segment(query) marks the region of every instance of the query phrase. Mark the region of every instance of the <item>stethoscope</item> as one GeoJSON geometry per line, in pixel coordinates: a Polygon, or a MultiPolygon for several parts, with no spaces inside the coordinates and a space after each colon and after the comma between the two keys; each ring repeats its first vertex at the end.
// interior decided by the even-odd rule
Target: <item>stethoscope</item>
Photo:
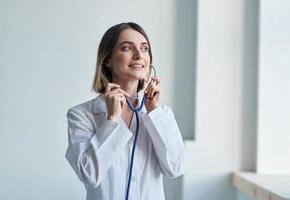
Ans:
{"type": "MultiPolygon", "coordinates": [[[[136,108],[133,107],[129,101],[127,96],[124,97],[126,97],[126,101],[128,105],[128,106],[134,113],[136,117],[136,129],[134,141],[132,150],[131,154],[129,170],[128,176],[128,180],[126,190],[126,195],[125,200],[128,200],[129,196],[131,180],[132,173],[133,169],[134,159],[136,145],[138,136],[139,128],[139,117],[138,112],[141,111],[144,105],[145,101],[147,97],[147,96],[145,93],[144,95],[141,102],[140,106],[136,108]]],[[[156,77],[156,69],[153,67],[155,66],[150,65],[154,72],[154,77],[156,77]]]]}

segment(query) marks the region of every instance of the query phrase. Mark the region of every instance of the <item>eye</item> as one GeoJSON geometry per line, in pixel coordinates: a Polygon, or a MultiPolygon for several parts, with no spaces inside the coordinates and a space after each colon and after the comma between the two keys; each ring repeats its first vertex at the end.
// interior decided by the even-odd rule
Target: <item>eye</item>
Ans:
{"type": "Polygon", "coordinates": [[[129,46],[124,46],[120,49],[123,51],[128,52],[126,51],[131,51],[133,49],[129,46]]]}
{"type": "Polygon", "coordinates": [[[149,48],[148,46],[143,46],[142,48],[141,46],[141,51],[144,52],[148,52],[149,48]]]}

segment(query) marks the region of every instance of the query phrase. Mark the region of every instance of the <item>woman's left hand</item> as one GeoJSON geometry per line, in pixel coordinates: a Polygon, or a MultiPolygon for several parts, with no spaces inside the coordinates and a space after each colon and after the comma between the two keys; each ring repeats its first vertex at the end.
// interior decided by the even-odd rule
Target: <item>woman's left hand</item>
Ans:
{"type": "Polygon", "coordinates": [[[151,80],[144,92],[147,94],[147,98],[145,102],[146,109],[148,113],[155,109],[156,108],[160,105],[161,92],[160,85],[160,79],[156,77],[151,77],[151,80]]]}

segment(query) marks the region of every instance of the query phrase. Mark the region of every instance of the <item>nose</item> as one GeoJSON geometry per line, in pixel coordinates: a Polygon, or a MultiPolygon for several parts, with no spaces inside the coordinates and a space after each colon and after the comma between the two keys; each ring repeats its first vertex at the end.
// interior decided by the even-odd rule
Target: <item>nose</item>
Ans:
{"type": "Polygon", "coordinates": [[[139,55],[141,55],[140,51],[136,48],[135,47],[134,52],[133,58],[138,60],[139,59],[142,57],[139,55]]]}

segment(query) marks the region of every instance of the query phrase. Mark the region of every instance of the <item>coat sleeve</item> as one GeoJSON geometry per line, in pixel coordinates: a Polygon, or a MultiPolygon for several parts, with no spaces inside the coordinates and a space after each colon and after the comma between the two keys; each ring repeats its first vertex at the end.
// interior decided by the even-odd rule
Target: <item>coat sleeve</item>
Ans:
{"type": "Polygon", "coordinates": [[[88,186],[93,187],[97,187],[113,162],[114,158],[121,149],[123,149],[132,136],[132,133],[128,130],[124,124],[105,119],[99,127],[94,127],[93,121],[89,117],[89,112],[76,108],[70,108],[67,114],[68,124],[68,136],[69,144],[65,156],[71,166],[81,181],[88,186]]]}
{"type": "Polygon", "coordinates": [[[185,160],[186,154],[184,145],[180,131],[173,114],[172,110],[168,107],[163,105],[158,107],[149,113],[144,115],[144,122],[152,141],[154,148],[156,154],[159,162],[159,171],[165,176],[173,178],[179,176],[183,174],[185,170],[185,160]]]}

